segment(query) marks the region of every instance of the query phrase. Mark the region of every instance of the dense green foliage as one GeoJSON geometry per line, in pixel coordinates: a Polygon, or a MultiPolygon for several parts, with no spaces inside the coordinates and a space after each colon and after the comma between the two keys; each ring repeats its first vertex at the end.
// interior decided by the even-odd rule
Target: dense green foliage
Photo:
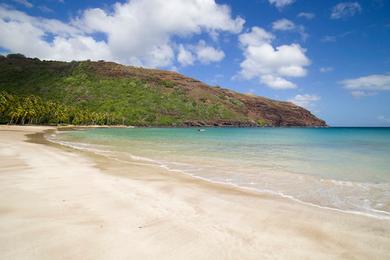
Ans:
{"type": "Polygon", "coordinates": [[[32,95],[21,97],[16,96],[3,91],[0,94],[0,123],[21,124],[70,124],[85,125],[87,124],[98,125],[119,124],[121,119],[109,113],[98,113],[93,111],[83,110],[74,107],[63,105],[59,103],[51,101],[44,101],[39,97],[32,95]]]}
{"type": "Polygon", "coordinates": [[[220,103],[193,99],[178,86],[169,81],[161,81],[157,85],[135,77],[112,77],[102,76],[94,72],[91,68],[91,62],[71,62],[41,61],[37,59],[30,59],[17,55],[10,57],[0,57],[0,90],[2,90],[2,101],[1,122],[26,123],[62,123],[85,124],[114,124],[171,126],[180,125],[189,120],[201,120],[205,121],[222,120],[238,120],[243,119],[242,115],[237,114],[220,103]]]}

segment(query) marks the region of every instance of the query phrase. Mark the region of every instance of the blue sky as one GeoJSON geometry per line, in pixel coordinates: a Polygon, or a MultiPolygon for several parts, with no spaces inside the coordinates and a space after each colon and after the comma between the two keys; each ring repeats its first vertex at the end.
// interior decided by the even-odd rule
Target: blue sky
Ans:
{"type": "Polygon", "coordinates": [[[111,60],[125,64],[174,70],[213,85],[217,85],[241,92],[254,94],[282,100],[288,100],[304,106],[333,126],[390,126],[390,1],[382,0],[338,1],[282,0],[249,0],[243,1],[221,0],[132,0],[128,1],[8,0],[0,3],[0,53],[19,52],[31,57],[60,60],[98,59],[111,60]]]}

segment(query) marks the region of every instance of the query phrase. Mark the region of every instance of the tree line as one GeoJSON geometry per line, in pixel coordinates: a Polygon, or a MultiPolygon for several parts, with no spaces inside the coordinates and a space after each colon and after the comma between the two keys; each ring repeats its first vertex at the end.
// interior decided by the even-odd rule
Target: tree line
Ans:
{"type": "Polygon", "coordinates": [[[80,107],[69,106],[50,100],[46,101],[38,96],[33,95],[21,96],[17,96],[4,91],[0,91],[0,123],[17,124],[63,124],[86,125],[114,125],[123,124],[125,120],[114,114],[107,112],[98,112],[81,109],[80,107]]]}

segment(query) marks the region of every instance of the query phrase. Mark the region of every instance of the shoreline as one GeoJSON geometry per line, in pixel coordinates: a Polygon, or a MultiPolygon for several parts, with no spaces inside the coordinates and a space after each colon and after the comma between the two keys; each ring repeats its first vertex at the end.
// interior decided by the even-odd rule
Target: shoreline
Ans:
{"type": "Polygon", "coordinates": [[[0,126],[0,159],[0,231],[0,256],[6,258],[21,258],[46,259],[55,258],[118,259],[147,257],[168,259],[189,257],[202,259],[211,258],[234,259],[279,258],[366,258],[373,257],[383,260],[390,255],[390,221],[343,213],[307,206],[266,194],[260,194],[202,180],[190,176],[139,165],[128,166],[88,153],[54,145],[40,144],[39,137],[46,130],[55,128],[24,126],[0,126]],[[66,205],[68,200],[73,202],[70,208],[66,205]],[[57,244],[51,240],[57,239],[61,242],[57,244]],[[17,220],[27,224],[20,226],[17,220]],[[26,134],[35,135],[30,137],[26,139],[26,134]],[[31,230],[31,225],[39,228],[31,230]],[[62,197],[68,197],[64,203],[62,197]]]}
{"type": "MultiPolygon", "coordinates": [[[[344,214],[350,214],[383,220],[390,220],[390,212],[372,209],[371,210],[381,215],[376,215],[372,213],[360,211],[343,209],[327,206],[323,206],[313,203],[301,200],[290,195],[275,191],[271,190],[263,190],[255,188],[241,186],[237,184],[224,182],[220,181],[215,181],[199,176],[189,173],[183,170],[175,169],[170,168],[164,165],[159,164],[156,161],[156,164],[133,161],[126,161],[115,158],[111,158],[103,154],[97,153],[99,152],[92,151],[87,148],[84,149],[65,144],[59,141],[51,140],[45,137],[46,133],[38,133],[39,139],[44,139],[49,144],[53,144],[72,149],[78,151],[85,152],[88,156],[88,154],[92,154],[103,157],[108,160],[115,160],[121,163],[132,165],[143,165],[149,167],[155,167],[176,174],[184,175],[205,182],[205,183],[225,187],[231,189],[237,189],[242,192],[249,193],[261,196],[266,195],[287,200],[296,203],[311,207],[338,212],[344,214]]],[[[57,131],[75,131],[85,129],[82,127],[72,127],[74,128],[57,129],[57,131]]],[[[146,158],[150,160],[152,159],[146,158]]]]}

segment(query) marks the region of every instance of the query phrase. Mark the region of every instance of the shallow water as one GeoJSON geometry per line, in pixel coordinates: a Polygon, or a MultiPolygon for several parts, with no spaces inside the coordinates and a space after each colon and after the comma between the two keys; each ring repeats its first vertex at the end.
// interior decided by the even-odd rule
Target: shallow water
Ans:
{"type": "Polygon", "coordinates": [[[53,141],[80,149],[85,149],[117,159],[130,162],[136,161],[151,164],[155,164],[170,170],[175,170],[212,181],[225,183],[280,195],[303,203],[377,217],[390,217],[390,128],[207,128],[205,132],[194,128],[128,128],[124,129],[112,128],[110,129],[93,129],[66,132],[48,137],[53,141]]]}

